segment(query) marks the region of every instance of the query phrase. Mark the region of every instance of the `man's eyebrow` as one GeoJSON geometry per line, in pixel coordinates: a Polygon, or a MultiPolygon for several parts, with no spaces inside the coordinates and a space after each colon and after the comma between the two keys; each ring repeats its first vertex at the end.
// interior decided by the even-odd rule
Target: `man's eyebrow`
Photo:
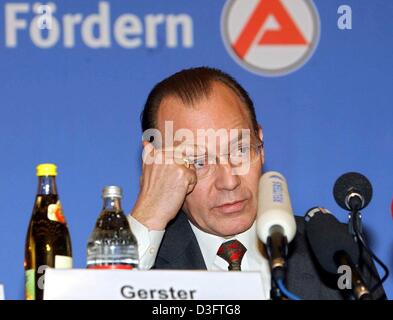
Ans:
{"type": "MultiPolygon", "coordinates": [[[[226,142],[230,145],[241,142],[248,136],[251,138],[248,140],[252,140],[253,136],[252,131],[251,129],[242,128],[242,129],[234,129],[236,130],[238,131],[236,136],[233,138],[228,142],[226,142]]],[[[202,145],[197,143],[193,143],[185,145],[192,147],[197,147],[197,148],[202,146],[205,147],[205,146],[203,143],[202,145]]],[[[180,145],[184,146],[183,143],[185,142],[181,141],[175,141],[173,145],[175,147],[176,147],[180,145]]],[[[233,129],[231,129],[231,130],[235,130],[233,129]]],[[[229,134],[230,136],[232,135],[230,134],[229,134]]]]}

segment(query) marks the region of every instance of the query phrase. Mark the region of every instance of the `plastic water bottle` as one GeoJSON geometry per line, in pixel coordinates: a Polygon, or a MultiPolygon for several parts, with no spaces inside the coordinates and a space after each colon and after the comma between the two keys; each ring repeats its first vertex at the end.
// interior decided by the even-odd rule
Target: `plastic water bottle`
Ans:
{"type": "Polygon", "coordinates": [[[87,247],[87,268],[96,269],[133,269],[138,267],[139,260],[138,257],[138,248],[136,239],[131,230],[127,219],[122,209],[121,205],[122,191],[120,187],[116,186],[106,186],[103,190],[102,196],[103,200],[103,208],[98,218],[94,229],[89,239],[87,247]]]}

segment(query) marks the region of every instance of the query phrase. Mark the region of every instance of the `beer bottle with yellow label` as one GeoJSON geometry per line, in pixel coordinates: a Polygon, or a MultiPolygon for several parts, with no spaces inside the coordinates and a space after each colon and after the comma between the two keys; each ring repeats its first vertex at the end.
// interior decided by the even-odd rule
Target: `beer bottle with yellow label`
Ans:
{"type": "Polygon", "coordinates": [[[33,210],[28,229],[25,248],[25,296],[27,300],[43,300],[44,278],[44,273],[46,268],[72,268],[72,253],[70,237],[66,221],[64,217],[56,186],[57,167],[53,164],[41,164],[37,166],[38,185],[38,189],[33,210]]]}

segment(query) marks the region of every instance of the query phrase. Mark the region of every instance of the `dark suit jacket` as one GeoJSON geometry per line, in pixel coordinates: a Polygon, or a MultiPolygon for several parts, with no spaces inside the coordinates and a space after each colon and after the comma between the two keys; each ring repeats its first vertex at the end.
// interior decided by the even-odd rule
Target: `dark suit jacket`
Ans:
{"type": "MultiPolygon", "coordinates": [[[[304,232],[304,221],[303,217],[296,217],[297,229],[297,233],[294,240],[290,243],[287,276],[287,285],[288,289],[299,296],[303,299],[323,300],[340,299],[348,298],[342,290],[335,289],[337,280],[322,271],[309,249],[304,232]]],[[[168,225],[162,242],[158,252],[154,268],[159,269],[206,269],[203,257],[195,236],[185,214],[181,211],[174,220],[168,225]]],[[[374,266],[368,257],[364,255],[362,260],[366,261],[361,268],[364,281],[371,286],[379,279],[374,266]]],[[[383,289],[378,289],[374,294],[375,299],[386,298],[383,289]]]]}

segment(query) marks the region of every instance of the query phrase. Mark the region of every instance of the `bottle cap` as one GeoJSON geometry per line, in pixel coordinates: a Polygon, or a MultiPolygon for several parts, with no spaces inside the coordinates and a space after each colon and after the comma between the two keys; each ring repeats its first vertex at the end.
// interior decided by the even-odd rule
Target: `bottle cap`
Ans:
{"type": "Polygon", "coordinates": [[[102,192],[102,197],[105,198],[114,197],[118,198],[122,198],[122,191],[121,187],[117,186],[105,186],[102,192]]]}
{"type": "Polygon", "coordinates": [[[36,175],[40,177],[43,176],[57,176],[57,167],[55,164],[45,163],[46,164],[41,164],[36,167],[36,175]]]}

